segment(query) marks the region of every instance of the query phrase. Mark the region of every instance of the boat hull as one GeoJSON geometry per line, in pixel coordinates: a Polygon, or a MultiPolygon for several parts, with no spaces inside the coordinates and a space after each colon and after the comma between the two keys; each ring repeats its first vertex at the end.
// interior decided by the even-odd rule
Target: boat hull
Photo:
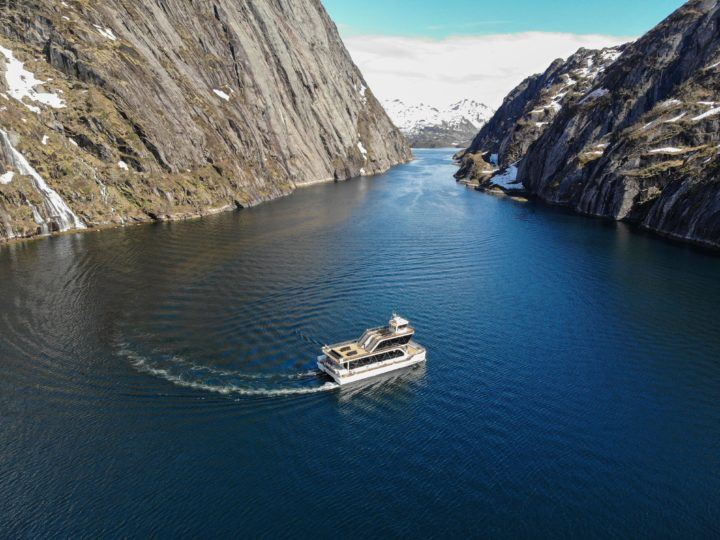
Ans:
{"type": "Polygon", "coordinates": [[[345,385],[364,380],[417,365],[426,361],[426,351],[423,350],[410,356],[398,359],[392,362],[372,367],[368,369],[350,370],[344,370],[336,371],[329,367],[323,362],[324,356],[318,358],[317,364],[319,369],[328,375],[339,385],[345,385]]]}

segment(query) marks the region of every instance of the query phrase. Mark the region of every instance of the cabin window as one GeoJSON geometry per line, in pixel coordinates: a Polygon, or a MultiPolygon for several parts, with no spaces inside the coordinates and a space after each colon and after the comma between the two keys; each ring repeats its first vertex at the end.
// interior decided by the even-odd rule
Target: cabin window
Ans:
{"type": "Polygon", "coordinates": [[[412,335],[403,336],[396,338],[390,339],[380,342],[376,348],[376,350],[382,348],[387,348],[400,345],[404,345],[408,344],[412,337],[412,335]]]}
{"type": "Polygon", "coordinates": [[[395,350],[382,352],[371,356],[352,361],[348,363],[348,368],[352,370],[361,367],[380,362],[382,362],[403,356],[405,353],[401,350],[397,349],[395,350]]]}

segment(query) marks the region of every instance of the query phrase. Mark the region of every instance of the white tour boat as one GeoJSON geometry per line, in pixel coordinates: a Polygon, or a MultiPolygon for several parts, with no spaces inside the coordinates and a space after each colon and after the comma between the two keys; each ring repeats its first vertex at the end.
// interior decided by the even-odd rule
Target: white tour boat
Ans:
{"type": "Polygon", "coordinates": [[[322,348],[323,355],[318,357],[318,367],[341,385],[358,381],[393,371],[410,367],[426,361],[426,349],[412,340],[415,331],[406,319],[394,314],[387,326],[368,330],[357,340],[340,343],[322,348]]]}

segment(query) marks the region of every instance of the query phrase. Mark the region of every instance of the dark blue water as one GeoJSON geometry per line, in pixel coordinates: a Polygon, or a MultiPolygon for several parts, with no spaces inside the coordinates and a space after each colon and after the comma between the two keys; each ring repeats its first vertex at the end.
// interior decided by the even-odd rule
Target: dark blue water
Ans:
{"type": "Polygon", "coordinates": [[[59,237],[0,248],[0,536],[220,536],[415,537],[461,535],[492,537],[707,537],[720,534],[720,257],[630,231],[625,227],[477,193],[454,184],[449,151],[417,151],[418,160],[382,176],[302,189],[288,198],[245,211],[194,221],[59,237]],[[354,388],[336,389],[313,370],[319,344],[357,336],[367,327],[383,324],[394,309],[411,319],[429,352],[427,367],[354,388]]]}

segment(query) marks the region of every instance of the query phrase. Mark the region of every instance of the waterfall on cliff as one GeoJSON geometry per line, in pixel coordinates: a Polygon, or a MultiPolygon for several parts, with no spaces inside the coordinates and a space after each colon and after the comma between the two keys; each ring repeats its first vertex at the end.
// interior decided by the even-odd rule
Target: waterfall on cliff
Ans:
{"type": "Polygon", "coordinates": [[[56,191],[49,187],[37,171],[32,167],[24,156],[16,149],[12,145],[6,132],[0,128],[0,143],[4,148],[4,153],[10,161],[9,163],[18,175],[26,175],[32,178],[34,186],[43,199],[43,212],[31,205],[34,220],[40,225],[43,234],[47,234],[53,231],[52,225],[55,224],[58,231],[65,231],[73,229],[86,229],[85,225],[80,219],[67,205],[56,191]]]}

